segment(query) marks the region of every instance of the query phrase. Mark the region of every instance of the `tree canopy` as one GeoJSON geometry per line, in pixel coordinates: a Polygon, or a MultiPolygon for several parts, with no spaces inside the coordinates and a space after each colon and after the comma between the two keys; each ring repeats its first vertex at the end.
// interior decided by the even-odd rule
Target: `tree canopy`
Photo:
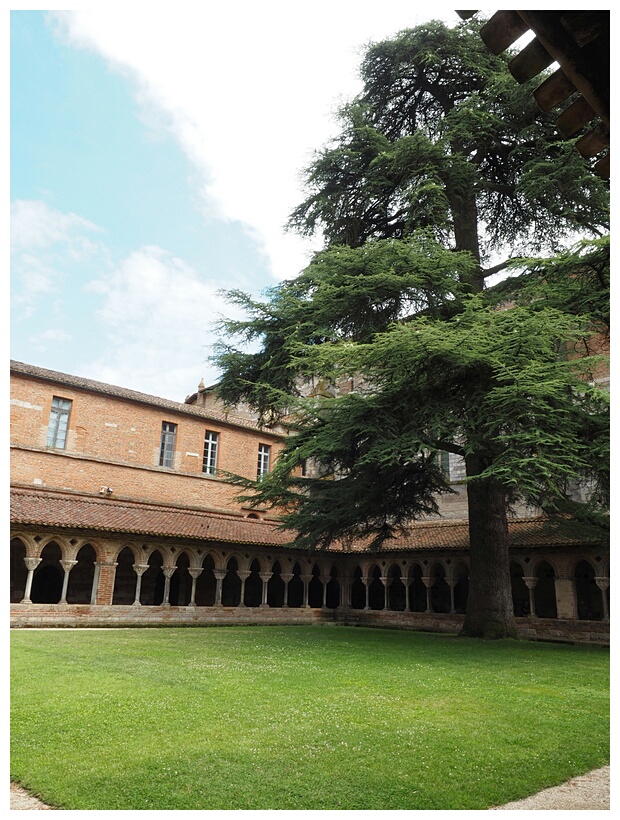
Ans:
{"type": "Polygon", "coordinates": [[[336,142],[318,154],[307,173],[309,196],[292,214],[291,225],[305,233],[321,230],[327,245],[298,277],[278,285],[261,302],[235,291],[229,297],[248,312],[247,320],[222,323],[224,334],[259,345],[254,353],[224,341],[215,357],[223,372],[219,395],[227,403],[249,402],[266,422],[285,415],[292,431],[273,471],[259,482],[234,478],[257,503],[278,507],[300,546],[325,546],[335,539],[364,538],[377,547],[416,518],[437,512],[437,496],[451,489],[436,457],[440,450],[460,455],[466,466],[470,540],[470,592],[463,634],[493,637],[515,634],[508,568],[508,512],[517,499],[553,514],[575,510],[575,486],[586,487],[591,508],[607,499],[607,395],[588,381],[593,359],[586,363],[572,352],[604,322],[608,282],[608,246],[603,238],[547,261],[521,259],[521,270],[508,286],[484,289],[488,276],[507,267],[515,255],[558,249],[566,233],[587,229],[594,237],[606,230],[607,192],[569,143],[558,141],[548,117],[532,110],[530,90],[514,84],[502,57],[490,56],[470,23],[452,29],[434,22],[370,47],[362,64],[363,93],[342,111],[343,129],[336,142]],[[334,398],[309,397],[312,380],[333,385],[334,398]],[[317,475],[303,470],[309,460],[320,467],[317,475]]]}

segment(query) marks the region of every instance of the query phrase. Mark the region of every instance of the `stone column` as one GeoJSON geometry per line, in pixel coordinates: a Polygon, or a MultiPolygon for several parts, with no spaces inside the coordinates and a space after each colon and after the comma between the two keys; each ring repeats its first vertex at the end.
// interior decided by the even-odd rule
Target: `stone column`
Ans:
{"type": "Polygon", "coordinates": [[[100,576],[101,572],[101,562],[95,562],[95,566],[94,570],[93,581],[91,589],[90,605],[95,605],[96,603],[99,581],[100,576]]]}
{"type": "Polygon", "coordinates": [[[214,606],[222,607],[222,583],[226,575],[226,570],[218,569],[213,570],[216,580],[216,590],[214,606]]]}
{"type": "Polygon", "coordinates": [[[28,572],[24,596],[20,603],[32,603],[30,596],[34,571],[41,561],[41,558],[29,557],[25,557],[24,562],[28,572]]]}
{"type": "Polygon", "coordinates": [[[381,581],[384,587],[384,611],[391,611],[391,605],[390,596],[389,592],[391,585],[393,579],[386,576],[381,575],[381,581]]]}
{"type": "Polygon", "coordinates": [[[272,572],[260,572],[259,576],[262,582],[262,601],[260,605],[261,608],[265,608],[269,606],[267,601],[268,593],[268,582],[271,578],[273,574],[272,572]]]}
{"type": "Polygon", "coordinates": [[[140,598],[141,584],[142,575],[148,570],[148,564],[134,564],[133,568],[137,575],[135,599],[132,606],[141,606],[140,598]]]}
{"type": "Polygon", "coordinates": [[[564,576],[555,577],[555,587],[557,614],[558,619],[566,619],[577,620],[577,614],[575,586],[572,578],[564,576]]]}
{"type": "Polygon", "coordinates": [[[366,611],[370,610],[369,601],[369,578],[367,575],[360,578],[365,587],[365,603],[364,610],[366,611]]]}
{"type": "Polygon", "coordinates": [[[607,597],[606,592],[609,587],[609,577],[595,576],[594,580],[602,593],[603,613],[603,618],[604,622],[609,622],[610,618],[607,597]]]}
{"type": "Polygon", "coordinates": [[[308,586],[313,577],[312,575],[303,574],[299,576],[303,583],[303,596],[302,607],[307,608],[309,607],[308,600],[308,586]]]}
{"type": "Polygon", "coordinates": [[[288,608],[288,597],[289,583],[292,579],[294,577],[293,573],[280,572],[280,576],[285,584],[284,595],[283,608],[288,608]]]}
{"type": "Polygon", "coordinates": [[[408,577],[402,579],[405,587],[405,611],[410,611],[410,587],[412,579],[408,577]]]}
{"type": "Polygon", "coordinates": [[[455,605],[454,594],[454,590],[456,583],[455,579],[450,579],[446,578],[446,582],[450,589],[450,614],[456,614],[455,605]]]}
{"type": "Polygon", "coordinates": [[[431,589],[434,583],[435,578],[427,576],[423,576],[422,580],[426,588],[427,606],[425,613],[432,613],[431,594],[431,589]]]}
{"type": "Polygon", "coordinates": [[[64,572],[63,583],[60,601],[58,602],[61,604],[67,604],[66,598],[67,590],[68,586],[69,574],[72,568],[77,564],[77,560],[61,560],[60,564],[64,572]]]}
{"type": "Polygon", "coordinates": [[[535,610],[535,605],[534,590],[537,584],[538,578],[530,576],[524,576],[523,580],[529,592],[529,617],[534,618],[538,617],[535,610]]]}
{"type": "Polygon", "coordinates": [[[323,609],[327,608],[327,583],[331,580],[331,576],[320,575],[320,580],[323,586],[323,596],[322,607],[323,609]]]}
{"type": "Polygon", "coordinates": [[[192,579],[191,598],[188,606],[196,607],[195,597],[196,593],[196,585],[197,579],[201,574],[203,572],[203,568],[189,568],[189,573],[192,579]]]}
{"type": "Polygon", "coordinates": [[[251,570],[237,570],[237,574],[241,581],[241,591],[239,607],[246,607],[244,600],[245,588],[245,584],[247,579],[251,574],[251,570]]]}
{"type": "Polygon", "coordinates": [[[176,566],[174,567],[163,567],[162,570],[165,578],[162,604],[161,605],[166,607],[170,606],[169,600],[170,590],[170,580],[172,576],[176,570],[176,566]]]}

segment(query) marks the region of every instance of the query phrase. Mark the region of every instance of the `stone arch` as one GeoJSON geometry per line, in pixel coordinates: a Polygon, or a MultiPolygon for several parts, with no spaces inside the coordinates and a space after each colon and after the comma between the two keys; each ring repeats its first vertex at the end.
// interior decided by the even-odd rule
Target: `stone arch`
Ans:
{"type": "Polygon", "coordinates": [[[529,591],[525,583],[524,578],[525,573],[523,567],[519,561],[513,559],[509,561],[509,566],[514,616],[519,617],[525,617],[530,614],[529,591]]]}
{"type": "Polygon", "coordinates": [[[60,563],[62,556],[61,547],[51,538],[41,550],[41,561],[34,572],[31,595],[31,599],[33,603],[57,604],[61,599],[64,576],[64,571],[60,563]]]}
{"type": "Polygon", "coordinates": [[[387,592],[388,604],[387,609],[394,611],[405,611],[406,607],[406,588],[402,578],[402,572],[400,566],[395,563],[390,566],[387,576],[388,580],[387,592]]]}
{"type": "Polygon", "coordinates": [[[312,568],[311,573],[312,577],[308,586],[308,605],[312,608],[323,608],[324,592],[324,586],[321,578],[322,572],[319,564],[315,563],[312,568]]]}
{"type": "Polygon", "coordinates": [[[97,592],[94,588],[96,573],[96,567],[97,555],[95,549],[91,544],[87,543],[80,547],[76,555],[76,562],[69,574],[66,601],[70,604],[89,604],[94,602],[93,595],[97,592]]]}
{"type": "Polygon", "coordinates": [[[244,604],[249,607],[258,607],[262,604],[263,586],[263,582],[260,576],[262,569],[259,559],[256,556],[251,562],[249,568],[250,574],[247,578],[245,583],[244,598],[244,604]]]}
{"type": "Polygon", "coordinates": [[[268,606],[278,608],[284,606],[285,583],[281,576],[282,570],[280,562],[277,560],[273,562],[271,570],[272,574],[267,586],[267,600],[268,606]]]}
{"type": "Polygon", "coordinates": [[[229,557],[226,566],[226,573],[222,581],[222,606],[227,607],[238,607],[241,601],[241,580],[237,572],[241,563],[235,555],[229,557]]]}
{"type": "Polygon", "coordinates": [[[556,574],[554,569],[550,562],[546,560],[542,560],[535,566],[535,575],[537,582],[534,588],[534,604],[536,616],[542,618],[557,618],[557,610],[555,588],[555,580],[556,574]]]}
{"type": "Polygon", "coordinates": [[[372,610],[381,610],[385,609],[385,587],[381,579],[382,575],[380,567],[376,564],[370,568],[368,577],[369,579],[368,598],[369,608],[372,610]]]}
{"type": "Polygon", "coordinates": [[[330,571],[330,579],[327,584],[326,597],[326,606],[330,609],[337,609],[340,605],[341,592],[340,585],[338,568],[333,564],[330,571]]]}
{"type": "Polygon", "coordinates": [[[351,592],[351,608],[356,609],[364,609],[366,605],[366,586],[362,580],[363,576],[362,568],[358,564],[354,569],[352,577],[351,592]]]}
{"type": "Polygon", "coordinates": [[[24,559],[27,557],[27,549],[21,538],[15,537],[10,540],[10,603],[18,603],[24,600],[28,573],[24,559]]]}
{"type": "Polygon", "coordinates": [[[603,593],[596,583],[595,579],[596,573],[594,568],[589,561],[582,559],[575,566],[573,572],[577,609],[577,619],[582,620],[603,620],[604,614],[602,595],[603,593]]]}
{"type": "Polygon", "coordinates": [[[301,564],[296,561],[291,570],[293,576],[288,585],[288,595],[287,599],[289,608],[300,608],[303,606],[304,586],[301,576],[303,573],[301,564]]]}
{"type": "Polygon", "coordinates": [[[114,605],[132,605],[135,601],[137,577],[134,567],[136,560],[133,550],[128,546],[124,546],[120,551],[116,557],[116,567],[112,603],[114,605]]]}
{"type": "Polygon", "coordinates": [[[423,569],[420,564],[416,562],[410,566],[408,571],[409,585],[409,605],[410,611],[417,612],[425,612],[427,608],[427,592],[426,587],[422,579],[424,575],[423,569]]]}
{"type": "Polygon", "coordinates": [[[215,574],[215,560],[213,555],[209,552],[204,557],[202,561],[202,572],[198,577],[196,581],[196,587],[195,600],[197,606],[214,606],[215,602],[217,584],[215,574]]]}
{"type": "Polygon", "coordinates": [[[191,598],[192,584],[193,580],[189,572],[191,564],[191,557],[184,549],[176,558],[175,564],[176,568],[170,579],[169,602],[171,606],[185,606],[189,605],[191,598]]]}
{"type": "Polygon", "coordinates": [[[451,598],[449,586],[446,579],[446,572],[445,568],[441,562],[437,562],[432,566],[430,576],[434,580],[430,589],[431,608],[434,613],[442,614],[449,613],[451,608],[451,598]]]}
{"type": "Polygon", "coordinates": [[[164,561],[162,554],[159,549],[155,548],[149,554],[147,563],[148,568],[142,576],[140,596],[140,601],[142,605],[151,606],[158,606],[162,603],[164,590],[165,578],[163,571],[164,561]]]}
{"type": "Polygon", "coordinates": [[[454,583],[453,600],[454,598],[454,611],[458,614],[466,614],[469,586],[469,566],[463,561],[459,561],[453,569],[452,579],[454,583]]]}

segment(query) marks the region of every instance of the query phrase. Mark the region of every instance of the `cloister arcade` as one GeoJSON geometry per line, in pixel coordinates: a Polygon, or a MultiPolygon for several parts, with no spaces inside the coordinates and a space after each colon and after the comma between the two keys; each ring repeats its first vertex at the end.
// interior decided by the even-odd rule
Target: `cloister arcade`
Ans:
{"type": "MultiPolygon", "coordinates": [[[[250,545],[147,543],[27,531],[13,533],[10,552],[10,596],[12,604],[70,605],[199,608],[233,608],[355,610],[447,614],[464,614],[470,581],[467,556],[408,553],[381,555],[329,554],[311,555],[250,545]]],[[[516,555],[510,563],[514,607],[517,617],[609,621],[609,565],[599,557],[589,554],[553,555],[535,554],[516,555]]]]}

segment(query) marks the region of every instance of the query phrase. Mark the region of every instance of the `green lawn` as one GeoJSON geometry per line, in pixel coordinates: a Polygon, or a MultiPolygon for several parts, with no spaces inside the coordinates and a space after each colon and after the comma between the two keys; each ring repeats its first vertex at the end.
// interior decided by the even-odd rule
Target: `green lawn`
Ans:
{"type": "Polygon", "coordinates": [[[483,809],[530,794],[609,762],[609,653],[602,648],[509,641],[489,642],[431,634],[330,626],[274,626],[103,630],[12,631],[11,639],[11,776],[55,807],[76,810],[355,809],[360,810],[483,809]]]}

